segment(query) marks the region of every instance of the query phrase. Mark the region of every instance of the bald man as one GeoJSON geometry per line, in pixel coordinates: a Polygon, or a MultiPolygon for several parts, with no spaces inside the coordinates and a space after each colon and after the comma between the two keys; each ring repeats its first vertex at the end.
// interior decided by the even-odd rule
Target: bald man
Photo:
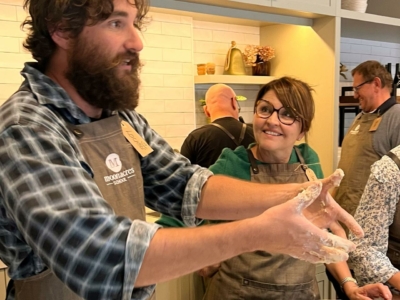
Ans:
{"type": "Polygon", "coordinates": [[[239,118],[240,107],[236,99],[236,95],[232,88],[224,84],[217,84],[210,87],[205,96],[206,104],[203,108],[206,116],[210,118],[211,123],[201,127],[191,132],[185,140],[181,149],[181,153],[190,160],[192,164],[197,164],[203,167],[208,167],[216,161],[224,148],[229,148],[234,149],[241,145],[247,148],[250,143],[254,142],[254,137],[252,129],[238,120],[239,118]]]}

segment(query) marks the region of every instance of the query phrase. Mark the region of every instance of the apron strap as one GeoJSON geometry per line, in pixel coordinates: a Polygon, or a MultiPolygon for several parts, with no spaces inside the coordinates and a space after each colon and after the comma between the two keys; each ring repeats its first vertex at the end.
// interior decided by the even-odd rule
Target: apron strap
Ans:
{"type": "Polygon", "coordinates": [[[220,129],[226,133],[232,140],[236,145],[236,146],[240,146],[242,141],[244,138],[245,133],[247,125],[246,124],[242,124],[242,127],[239,140],[238,142],[235,137],[225,128],[221,125],[216,123],[210,123],[209,125],[215,126],[216,127],[220,129]]]}
{"type": "Polygon", "coordinates": [[[12,279],[10,279],[7,286],[6,293],[6,298],[4,299],[8,299],[9,295],[11,295],[11,291],[14,290],[14,280],[12,279]]]}
{"type": "Polygon", "coordinates": [[[244,123],[243,123],[241,131],[239,140],[239,144],[241,144],[242,140],[243,141],[247,125],[244,123]]]}
{"type": "Polygon", "coordinates": [[[392,152],[390,151],[385,155],[391,158],[398,167],[400,171],[400,159],[392,152]]]}
{"type": "Polygon", "coordinates": [[[301,154],[301,153],[297,146],[294,146],[294,149],[297,156],[299,160],[299,161],[302,165],[306,165],[305,161],[302,155],[301,154]]]}
{"type": "Polygon", "coordinates": [[[258,174],[259,173],[259,169],[257,165],[256,159],[255,159],[253,154],[251,150],[252,149],[246,149],[249,161],[251,165],[251,169],[254,174],[258,174]]]}

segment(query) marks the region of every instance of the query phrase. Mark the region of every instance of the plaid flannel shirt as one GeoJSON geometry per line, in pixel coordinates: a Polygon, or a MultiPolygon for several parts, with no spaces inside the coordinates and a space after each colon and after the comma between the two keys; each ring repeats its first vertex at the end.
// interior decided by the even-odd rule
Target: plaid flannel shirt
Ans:
{"type": "MultiPolygon", "coordinates": [[[[88,170],[83,167],[85,161],[76,139],[67,129],[66,121],[73,124],[87,124],[91,120],[74,103],[63,89],[40,71],[36,63],[27,63],[21,73],[25,79],[18,92],[13,95],[0,107],[0,258],[9,268],[9,276],[13,279],[23,279],[40,273],[49,268],[71,289],[85,299],[146,299],[155,287],[133,288],[147,247],[159,226],[138,220],[132,220],[115,215],[103,198],[88,170]]],[[[198,221],[195,216],[202,186],[212,173],[206,169],[190,164],[187,159],[173,151],[166,141],[151,129],[145,119],[134,111],[119,112],[136,130],[155,151],[141,160],[146,206],[165,214],[183,220],[189,226],[195,226],[198,221]]],[[[13,290],[7,300],[14,299],[13,290]]]]}

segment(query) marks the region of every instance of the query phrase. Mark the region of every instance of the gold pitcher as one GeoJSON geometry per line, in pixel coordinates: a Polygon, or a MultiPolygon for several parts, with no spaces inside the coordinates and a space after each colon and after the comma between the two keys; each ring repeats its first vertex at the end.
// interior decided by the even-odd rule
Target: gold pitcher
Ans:
{"type": "Polygon", "coordinates": [[[242,54],[240,50],[241,49],[236,48],[236,42],[232,40],[231,45],[232,45],[229,49],[226,57],[224,69],[223,75],[246,75],[246,71],[244,62],[242,54]]]}

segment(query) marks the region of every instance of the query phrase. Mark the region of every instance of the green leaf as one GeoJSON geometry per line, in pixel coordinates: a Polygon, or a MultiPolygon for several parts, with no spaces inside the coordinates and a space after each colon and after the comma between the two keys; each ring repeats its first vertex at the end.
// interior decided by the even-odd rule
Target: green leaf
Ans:
{"type": "Polygon", "coordinates": [[[237,101],[246,101],[247,99],[245,96],[237,95],[236,98],[237,101]]]}

